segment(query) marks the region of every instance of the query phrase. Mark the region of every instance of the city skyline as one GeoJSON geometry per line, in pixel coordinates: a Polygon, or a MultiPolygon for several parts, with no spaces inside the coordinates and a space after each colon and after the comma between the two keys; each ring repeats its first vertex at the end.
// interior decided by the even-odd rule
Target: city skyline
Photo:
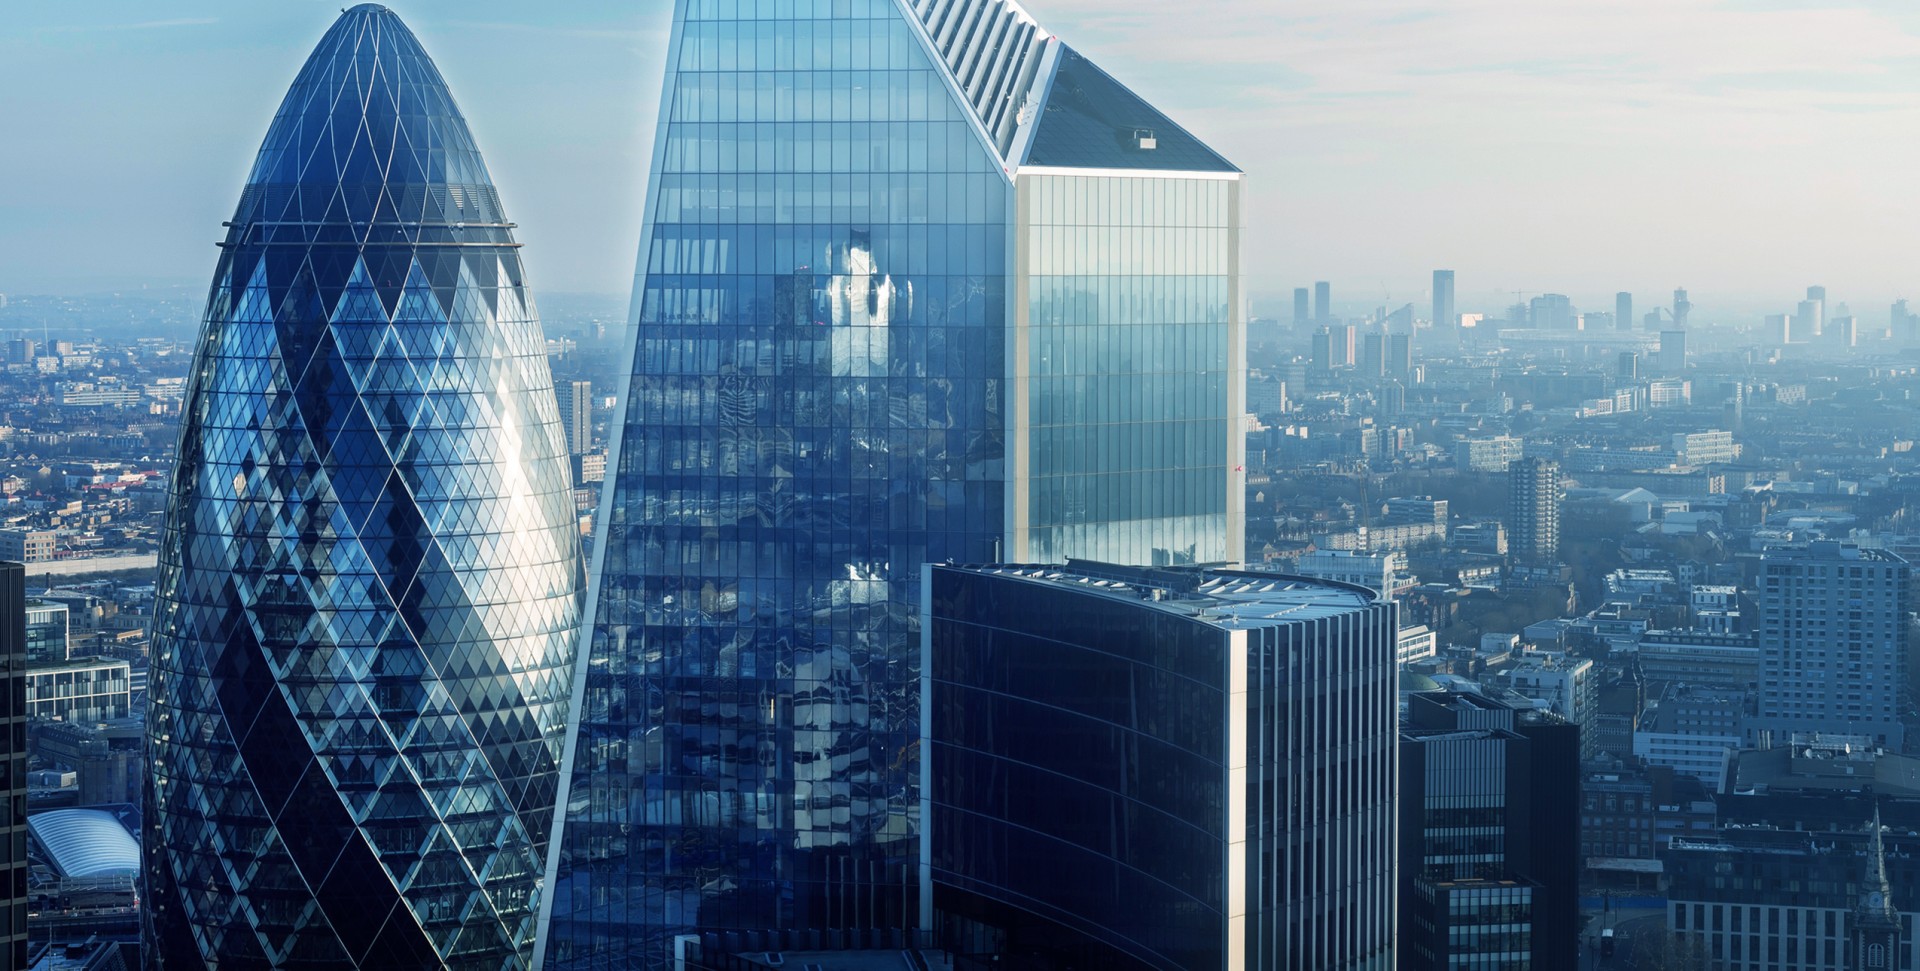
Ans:
{"type": "MultiPolygon", "coordinates": [[[[1290,288],[1330,278],[1339,306],[1426,305],[1431,270],[1458,270],[1460,310],[1496,309],[1499,294],[1561,292],[1596,310],[1620,289],[1649,300],[1686,285],[1703,323],[1790,311],[1798,288],[1818,282],[1865,314],[1910,293],[1895,241],[1920,208],[1895,191],[1899,121],[1920,112],[1920,86],[1899,69],[1920,57],[1920,18],[1883,3],[1824,9],[1780,3],[1646,3],[1640,16],[1614,16],[1592,2],[1536,9],[1491,2],[1447,6],[1398,1],[1351,10],[1224,0],[1204,19],[1140,1],[1047,3],[1044,20],[1095,57],[1140,65],[1130,83],[1259,177],[1250,185],[1247,272],[1257,314],[1280,316],[1290,288]]],[[[47,190],[0,204],[0,293],[61,293],[194,283],[206,232],[231,204],[238,163],[205,150],[264,125],[301,44],[333,16],[333,5],[199,3],[170,7],[165,18],[129,3],[24,6],[0,53],[0,83],[35,94],[16,103],[17,150],[0,153],[0,177],[47,190]],[[131,74],[144,83],[103,98],[100,79],[131,74]]],[[[625,293],[645,188],[631,177],[652,139],[651,118],[632,108],[657,96],[671,4],[584,4],[532,16],[503,2],[451,6],[427,0],[397,12],[476,56],[451,79],[466,96],[489,105],[490,152],[536,256],[529,270],[545,292],[625,293]],[[510,55],[529,81],[516,85],[479,67],[510,55]]]]}

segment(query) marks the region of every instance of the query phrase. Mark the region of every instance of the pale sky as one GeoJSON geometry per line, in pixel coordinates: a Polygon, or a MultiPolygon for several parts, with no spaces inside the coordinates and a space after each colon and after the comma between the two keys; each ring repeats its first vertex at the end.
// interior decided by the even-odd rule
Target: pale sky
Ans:
{"type": "MultiPolygon", "coordinates": [[[[1920,210],[1912,172],[1920,144],[1920,4],[1751,0],[1027,0],[1035,17],[1249,172],[1247,272],[1256,296],[1328,279],[1342,303],[1422,302],[1432,268],[1456,269],[1463,310],[1494,309],[1514,292],[1566,292],[1584,309],[1610,309],[1613,290],[1633,289],[1643,311],[1684,284],[1703,318],[1787,309],[1812,282],[1874,321],[1892,297],[1920,294],[1912,241],[1920,210]]],[[[14,0],[0,45],[0,293],[74,292],[156,283],[204,285],[249,164],[287,84],[343,4],[293,0],[58,3],[14,0]]],[[[629,286],[671,6],[668,0],[534,4],[504,0],[393,0],[453,86],[519,230],[536,289],[624,295],[629,286]]]]}

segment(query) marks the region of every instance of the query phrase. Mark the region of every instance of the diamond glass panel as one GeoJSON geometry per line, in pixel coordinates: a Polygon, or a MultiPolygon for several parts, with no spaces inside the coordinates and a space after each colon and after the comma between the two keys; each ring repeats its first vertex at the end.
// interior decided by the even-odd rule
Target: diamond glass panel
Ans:
{"type": "Polygon", "coordinates": [[[530,967],[571,689],[582,569],[565,449],[542,332],[497,195],[444,81],[410,32],[385,8],[362,4],[341,16],[302,70],[272,124],[223,246],[191,376],[161,558],[154,630],[146,820],[146,951],[149,967],[418,968],[507,969],[530,967]]]}

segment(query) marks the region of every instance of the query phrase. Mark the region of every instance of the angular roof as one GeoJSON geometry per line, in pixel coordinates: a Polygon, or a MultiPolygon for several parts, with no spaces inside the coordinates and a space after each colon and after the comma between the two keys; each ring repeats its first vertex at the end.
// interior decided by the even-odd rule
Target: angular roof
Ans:
{"type": "Polygon", "coordinates": [[[1082,55],[1048,34],[1016,0],[909,0],[911,10],[932,51],[1005,164],[1143,170],[1234,172],[1238,169],[1082,55]],[[1134,136],[1138,130],[1152,131],[1157,147],[1144,149],[1134,136]]]}
{"type": "Polygon", "coordinates": [[[55,870],[63,877],[88,877],[138,873],[140,868],[139,846],[127,829],[110,813],[96,809],[63,809],[37,813],[28,818],[30,834],[42,847],[55,870]]]}
{"type": "Polygon", "coordinates": [[[1037,122],[1038,126],[1023,164],[1040,166],[1222,172],[1239,172],[1237,168],[1074,49],[1064,47],[1037,122]],[[1137,132],[1149,132],[1156,146],[1150,149],[1141,148],[1136,141],[1137,132]]]}

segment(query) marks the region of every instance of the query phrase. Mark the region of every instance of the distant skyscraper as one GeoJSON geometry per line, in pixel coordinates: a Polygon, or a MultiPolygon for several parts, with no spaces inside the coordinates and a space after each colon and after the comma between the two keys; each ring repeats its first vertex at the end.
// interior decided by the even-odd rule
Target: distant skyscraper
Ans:
{"type": "Polygon", "coordinates": [[[564,447],[541,333],[507,219],[467,126],[429,57],[394,13],[369,3],[344,12],[300,71],[269,130],[225,237],[189,382],[156,583],[143,840],[145,953],[149,968],[529,968],[569,711],[582,570],[564,447]]]}
{"type": "Polygon", "coordinates": [[[1909,344],[1920,341],[1920,315],[1909,310],[1908,301],[1904,299],[1895,302],[1890,309],[1889,332],[1891,338],[1896,341],[1909,344]]]}
{"type": "Polygon", "coordinates": [[[1363,335],[1361,343],[1360,368],[1361,375],[1369,379],[1381,377],[1386,371],[1386,334],[1376,331],[1372,331],[1363,335]]]}
{"type": "Polygon", "coordinates": [[[1688,326],[1692,305],[1685,289],[1675,289],[1674,294],[1674,299],[1672,311],[1675,329],[1685,330],[1688,326]]]}
{"type": "Polygon", "coordinates": [[[1510,550],[1516,561],[1527,564],[1550,564],[1558,561],[1561,480],[1559,464],[1551,460],[1539,458],[1523,458],[1509,465],[1510,487],[1508,529],[1510,550]]]}
{"type": "Polygon", "coordinates": [[[1388,375],[1396,380],[1404,380],[1411,374],[1413,367],[1412,336],[1404,333],[1388,334],[1385,357],[1385,369],[1388,375]]]}
{"type": "Polygon", "coordinates": [[[1400,740],[1399,833],[1399,968],[1575,968],[1578,963],[1579,791],[1580,729],[1554,716],[1525,712],[1475,694],[1431,692],[1411,694],[1400,740]]]}
{"type": "Polygon", "coordinates": [[[1393,964],[1394,748],[1397,626],[1394,605],[1363,589],[1234,572],[1113,570],[1093,563],[1059,568],[934,568],[928,580],[923,669],[926,673],[925,919],[955,951],[997,935],[1021,967],[1132,969],[1391,969],[1393,964]]]}
{"type": "Polygon", "coordinates": [[[1330,283],[1325,281],[1314,283],[1314,308],[1315,320],[1322,323],[1329,323],[1333,320],[1330,299],[1330,283]]]}
{"type": "Polygon", "coordinates": [[[1823,337],[1825,330],[1825,288],[1816,286],[1807,288],[1807,298],[1800,303],[1797,310],[1794,331],[1797,340],[1806,341],[1823,337]]]}
{"type": "Polygon", "coordinates": [[[592,424],[593,402],[591,381],[577,380],[556,384],[556,396],[569,453],[575,455],[583,454],[592,449],[592,424]]]}
{"type": "Polygon", "coordinates": [[[1792,342],[1794,330],[1794,315],[1782,314],[1775,314],[1765,317],[1765,330],[1768,342],[1777,346],[1784,345],[1792,342]]]}
{"type": "Polygon", "coordinates": [[[1433,302],[1432,325],[1437,335],[1455,335],[1459,326],[1455,306],[1455,270],[1435,270],[1433,274],[1432,295],[1433,302]]]}
{"type": "Polygon", "coordinates": [[[1818,540],[1805,549],[1774,549],[1761,556],[1757,635],[1762,654],[1760,723],[1780,740],[1795,732],[1864,735],[1897,752],[1904,745],[1903,699],[1907,680],[1910,567],[1904,559],[1884,551],[1818,540]]]}
{"type": "Polygon", "coordinates": [[[1311,319],[1310,291],[1306,288],[1296,288],[1293,292],[1293,320],[1296,325],[1308,323],[1311,319]]]}
{"type": "Polygon", "coordinates": [[[1659,341],[1659,350],[1660,370],[1663,376],[1676,377],[1684,375],[1687,362],[1687,352],[1688,332],[1680,329],[1661,330],[1659,341]]]}
{"type": "Polygon", "coordinates": [[[27,812],[28,790],[27,745],[28,707],[26,703],[28,659],[25,586],[25,566],[17,562],[0,562],[0,760],[4,760],[4,783],[0,785],[0,871],[0,968],[27,970],[28,930],[27,921],[28,901],[27,812]]]}
{"type": "Polygon", "coordinates": [[[1639,374],[1639,354],[1632,351],[1621,351],[1617,359],[1616,377],[1628,382],[1637,381],[1639,374]]]}
{"type": "Polygon", "coordinates": [[[1139,563],[1221,562],[1243,556],[1244,326],[1239,260],[1241,175],[1233,166],[1008,1],[678,4],[644,226],[628,390],[611,446],[584,691],[547,945],[548,968],[665,967],[680,933],[910,927],[917,914],[920,565],[931,562],[1056,562],[1070,556],[1139,563]]]}
{"type": "Polygon", "coordinates": [[[1310,362],[1312,370],[1321,373],[1329,372],[1334,365],[1332,337],[1330,329],[1322,326],[1312,336],[1311,355],[1310,362]]]}
{"type": "Polygon", "coordinates": [[[1558,294],[1544,294],[1531,299],[1528,309],[1528,320],[1531,327],[1544,330],[1570,330],[1575,328],[1577,320],[1576,312],[1568,297],[1558,294]]]}
{"type": "Polygon", "coordinates": [[[1631,293],[1623,291],[1616,293],[1615,328],[1623,330],[1631,330],[1636,322],[1633,313],[1633,298],[1631,293]]]}

